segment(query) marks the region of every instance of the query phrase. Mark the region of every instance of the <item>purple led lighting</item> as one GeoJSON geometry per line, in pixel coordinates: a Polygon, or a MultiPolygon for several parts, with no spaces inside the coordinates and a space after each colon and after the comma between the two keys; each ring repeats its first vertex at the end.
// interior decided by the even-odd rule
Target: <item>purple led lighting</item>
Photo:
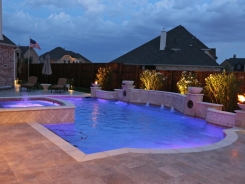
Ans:
{"type": "Polygon", "coordinates": [[[18,104],[11,104],[13,105],[9,104],[10,105],[6,104],[8,105],[3,105],[3,108],[16,108],[31,107],[39,107],[43,106],[43,105],[32,103],[34,104],[30,104],[26,103],[28,104],[16,103],[18,104]]]}
{"type": "Polygon", "coordinates": [[[75,104],[75,122],[71,124],[55,125],[44,125],[62,138],[87,154],[123,148],[133,148],[156,149],[190,148],[207,145],[220,141],[225,137],[222,127],[212,125],[207,123],[205,120],[186,116],[176,111],[172,112],[169,108],[159,109],[161,107],[130,104],[121,102],[89,98],[78,101],[71,98],[60,98],[69,101],[75,104]]]}

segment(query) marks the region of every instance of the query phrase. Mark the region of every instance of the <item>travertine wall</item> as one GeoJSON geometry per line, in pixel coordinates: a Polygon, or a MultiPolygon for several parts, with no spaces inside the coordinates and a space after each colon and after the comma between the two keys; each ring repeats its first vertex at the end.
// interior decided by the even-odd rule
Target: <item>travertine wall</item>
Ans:
{"type": "Polygon", "coordinates": [[[33,110],[31,108],[27,110],[10,110],[0,111],[0,124],[13,123],[20,123],[33,122],[37,122],[41,124],[52,124],[63,123],[74,122],[74,116],[75,118],[74,112],[74,108],[53,109],[33,110]]]}
{"type": "Polygon", "coordinates": [[[0,86],[13,86],[14,84],[14,47],[11,47],[0,45],[0,86]]]}

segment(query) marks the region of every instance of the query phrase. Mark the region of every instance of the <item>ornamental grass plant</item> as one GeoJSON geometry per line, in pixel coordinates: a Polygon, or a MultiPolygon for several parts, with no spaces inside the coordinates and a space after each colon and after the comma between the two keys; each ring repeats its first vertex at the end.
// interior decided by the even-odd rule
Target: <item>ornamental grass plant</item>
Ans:
{"type": "Polygon", "coordinates": [[[178,89],[181,94],[186,94],[188,91],[188,87],[192,86],[193,87],[199,87],[200,85],[200,84],[197,78],[197,74],[196,73],[191,71],[189,72],[183,71],[181,75],[181,77],[179,81],[177,83],[177,87],[178,89]]]}
{"type": "Polygon", "coordinates": [[[163,90],[166,78],[162,73],[158,72],[155,70],[144,70],[142,74],[140,75],[140,79],[142,82],[142,84],[141,88],[148,90],[163,90]]]}
{"type": "Polygon", "coordinates": [[[237,104],[237,100],[239,92],[239,87],[241,83],[241,80],[236,78],[236,76],[232,73],[227,73],[225,70],[221,73],[215,74],[211,74],[205,79],[206,85],[204,88],[204,94],[210,99],[212,103],[221,104],[223,104],[223,110],[225,111],[234,112],[234,110],[238,109],[237,104]]]}
{"type": "Polygon", "coordinates": [[[111,84],[112,86],[112,74],[113,72],[111,67],[101,67],[98,69],[98,73],[96,75],[98,84],[100,84],[102,90],[111,91],[112,89],[111,84]]]}

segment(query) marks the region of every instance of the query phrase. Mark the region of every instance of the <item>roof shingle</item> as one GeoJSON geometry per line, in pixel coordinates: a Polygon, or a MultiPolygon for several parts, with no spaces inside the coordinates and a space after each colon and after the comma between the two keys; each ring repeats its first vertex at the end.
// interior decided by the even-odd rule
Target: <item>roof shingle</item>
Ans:
{"type": "Polygon", "coordinates": [[[0,44],[5,44],[13,46],[16,46],[16,44],[14,43],[8,38],[4,35],[3,36],[3,40],[0,40],[0,44]]]}
{"type": "Polygon", "coordinates": [[[65,55],[69,55],[74,58],[81,58],[87,63],[91,63],[91,61],[86,58],[78,53],[75,53],[71,51],[67,51],[64,49],[60,47],[56,47],[56,48],[52,50],[41,55],[40,57],[46,58],[46,55],[49,55],[50,57],[50,59],[58,60],[62,58],[65,55]]]}
{"type": "Polygon", "coordinates": [[[165,50],[160,50],[160,36],[157,37],[148,42],[129,52],[110,62],[115,62],[132,64],[151,65],[159,64],[184,65],[191,65],[214,66],[219,66],[216,61],[206,54],[202,49],[206,49],[211,51],[215,58],[215,49],[210,49],[198,39],[194,36],[182,26],[180,25],[169,31],[167,33],[166,45],[165,50]],[[175,51],[172,49],[176,49],[175,51]]]}

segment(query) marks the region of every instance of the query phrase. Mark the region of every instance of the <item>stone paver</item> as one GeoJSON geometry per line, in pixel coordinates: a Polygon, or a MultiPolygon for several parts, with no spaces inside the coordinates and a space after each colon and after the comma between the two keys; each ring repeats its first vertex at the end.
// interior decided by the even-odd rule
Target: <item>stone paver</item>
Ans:
{"type": "Polygon", "coordinates": [[[224,183],[244,183],[245,179],[245,146],[242,144],[245,139],[245,131],[238,131],[239,138],[235,144],[222,148],[211,151],[192,153],[158,154],[139,154],[129,153],[83,162],[78,162],[58,147],[44,137],[38,132],[27,124],[2,124],[0,127],[0,135],[5,135],[6,130],[11,133],[6,136],[0,136],[0,184],[19,183],[71,183],[116,184],[121,184],[168,183],[224,183]],[[11,144],[15,145],[14,140],[20,144],[16,149],[11,144]],[[30,139],[39,140],[38,142],[30,139]],[[23,142],[20,142],[20,137],[23,142]]]}
{"type": "Polygon", "coordinates": [[[0,119],[0,184],[7,184],[70,184],[164,184],[193,184],[241,184],[245,183],[245,129],[237,132],[239,137],[237,141],[229,146],[209,151],[190,153],[151,154],[128,153],[82,162],[78,162],[38,132],[27,123],[19,124],[1,124],[1,116],[0,119]]]}

